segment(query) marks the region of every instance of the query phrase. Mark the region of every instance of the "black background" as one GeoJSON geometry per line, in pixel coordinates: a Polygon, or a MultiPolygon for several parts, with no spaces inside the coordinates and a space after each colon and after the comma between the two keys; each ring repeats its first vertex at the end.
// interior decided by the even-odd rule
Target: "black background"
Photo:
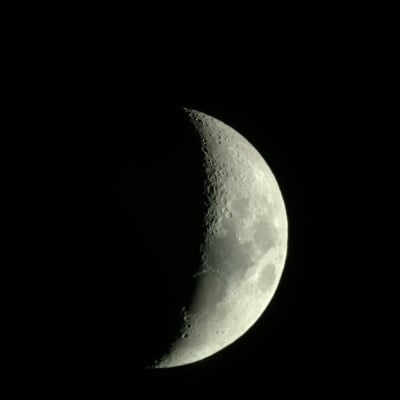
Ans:
{"type": "Polygon", "coordinates": [[[350,208],[351,150],[350,116],[352,103],[349,73],[351,51],[346,8],[321,2],[275,2],[254,8],[244,2],[231,2],[228,8],[212,4],[134,4],[120,8],[113,3],[57,1],[50,7],[49,131],[49,377],[51,398],[117,398],[150,396],[157,394],[189,397],[201,390],[209,394],[242,391],[247,396],[261,395],[271,399],[311,398],[349,399],[351,355],[349,332],[351,325],[351,268],[350,264],[351,216],[350,208]],[[197,202],[200,173],[195,167],[199,161],[195,143],[175,135],[180,123],[174,112],[178,106],[194,108],[218,118],[242,133],[262,154],[274,172],[286,202],[289,224],[289,247],[286,267],[277,294],[261,319],[244,337],[213,357],[184,368],[151,371],[141,368],[171,338],[177,306],[191,289],[185,286],[185,266],[192,264],[198,237],[197,223],[201,208],[197,202]]]}

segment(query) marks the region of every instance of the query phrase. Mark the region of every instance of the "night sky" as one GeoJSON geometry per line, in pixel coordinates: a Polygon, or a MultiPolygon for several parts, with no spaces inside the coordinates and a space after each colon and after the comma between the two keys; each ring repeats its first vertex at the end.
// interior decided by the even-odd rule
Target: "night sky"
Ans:
{"type": "Polygon", "coordinates": [[[49,9],[49,126],[48,130],[49,200],[48,244],[49,262],[49,349],[48,364],[50,397],[55,399],[144,398],[159,395],[189,398],[192,393],[234,393],[240,390],[250,398],[259,395],[267,399],[350,399],[351,367],[351,326],[352,280],[351,247],[352,220],[350,204],[352,171],[351,159],[352,135],[350,124],[352,104],[350,70],[352,51],[347,8],[316,1],[278,2],[252,8],[247,2],[231,2],[228,9],[214,3],[146,4],[119,7],[114,3],[57,1],[49,9]],[[246,335],[220,353],[201,362],[183,368],[149,371],[141,367],[171,339],[176,322],[177,305],[190,294],[187,266],[195,266],[201,216],[199,154],[194,142],[174,134],[184,128],[175,112],[180,106],[197,109],[224,121],[245,136],[264,157],[278,180],[288,212],[289,244],[286,266],[277,293],[264,315],[246,335]]]}

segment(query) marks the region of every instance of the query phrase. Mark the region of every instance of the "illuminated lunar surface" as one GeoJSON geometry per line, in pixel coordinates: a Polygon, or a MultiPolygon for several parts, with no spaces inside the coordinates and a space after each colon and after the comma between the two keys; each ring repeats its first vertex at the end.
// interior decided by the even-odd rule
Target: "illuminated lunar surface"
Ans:
{"type": "Polygon", "coordinates": [[[205,183],[205,195],[207,210],[204,220],[204,242],[201,247],[201,263],[198,271],[193,277],[196,283],[191,304],[183,313],[180,335],[172,344],[168,352],[152,367],[159,368],[167,368],[181,366],[196,362],[212,355],[231,344],[244,334],[260,317],[270,302],[276,290],[283,271],[287,249],[288,229],[287,218],[283,199],[277,183],[272,172],[260,154],[243,136],[219,120],[198,111],[185,109],[187,115],[200,136],[207,179],[205,183]]]}

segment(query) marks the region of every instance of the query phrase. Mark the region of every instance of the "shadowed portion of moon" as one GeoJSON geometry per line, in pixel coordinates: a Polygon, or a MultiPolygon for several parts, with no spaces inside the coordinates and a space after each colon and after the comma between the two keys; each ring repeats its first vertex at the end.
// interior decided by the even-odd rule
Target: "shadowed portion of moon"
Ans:
{"type": "Polygon", "coordinates": [[[193,128],[180,110],[165,109],[156,114],[143,112],[141,119],[147,119],[146,130],[137,135],[132,131],[132,140],[122,146],[125,150],[120,156],[124,159],[124,175],[120,180],[118,185],[122,207],[116,222],[125,226],[121,231],[121,261],[125,269],[127,304],[134,304],[133,309],[127,311],[127,317],[136,320],[141,332],[140,345],[143,349],[144,363],[148,365],[167,348],[179,331],[182,307],[189,305],[194,289],[195,283],[192,278],[200,263],[200,245],[204,239],[202,227],[206,209],[203,197],[203,183],[205,179],[205,172],[202,168],[202,157],[199,137],[193,133],[193,128]],[[134,236],[127,234],[132,228],[134,236]]]}
{"type": "Polygon", "coordinates": [[[193,127],[182,115],[182,111],[166,107],[155,110],[144,104],[142,108],[131,109],[127,106],[110,110],[97,110],[80,121],[82,125],[73,128],[75,141],[71,141],[72,152],[55,160],[61,172],[55,178],[50,215],[50,238],[54,256],[50,256],[51,269],[54,273],[54,287],[69,288],[54,290],[51,300],[58,318],[56,328],[68,333],[72,349],[77,348],[75,364],[80,368],[97,370],[102,375],[116,375],[120,364],[143,368],[161,355],[173,340],[180,328],[181,308],[189,303],[195,284],[192,278],[200,262],[199,246],[203,242],[202,229],[204,212],[202,155],[199,137],[193,134],[193,127]],[[86,136],[84,143],[91,146],[83,149],[79,136],[86,136]],[[96,131],[103,133],[97,138],[96,131]]]}

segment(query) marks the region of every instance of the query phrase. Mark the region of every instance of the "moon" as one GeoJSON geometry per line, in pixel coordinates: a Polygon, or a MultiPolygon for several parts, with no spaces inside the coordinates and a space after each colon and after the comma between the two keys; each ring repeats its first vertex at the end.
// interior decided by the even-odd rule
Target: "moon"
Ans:
{"type": "Polygon", "coordinates": [[[182,366],[196,362],[211,356],[231,344],[248,331],[261,316],[276,292],[284,267],[287,252],[288,230],[287,216],[282,195],[272,171],[257,150],[240,134],[232,128],[215,118],[198,111],[184,108],[186,114],[200,139],[206,175],[204,190],[207,211],[204,217],[204,240],[200,247],[201,260],[198,270],[194,275],[195,287],[190,305],[182,311],[180,333],[163,357],[155,362],[152,368],[168,368],[182,366]]]}

